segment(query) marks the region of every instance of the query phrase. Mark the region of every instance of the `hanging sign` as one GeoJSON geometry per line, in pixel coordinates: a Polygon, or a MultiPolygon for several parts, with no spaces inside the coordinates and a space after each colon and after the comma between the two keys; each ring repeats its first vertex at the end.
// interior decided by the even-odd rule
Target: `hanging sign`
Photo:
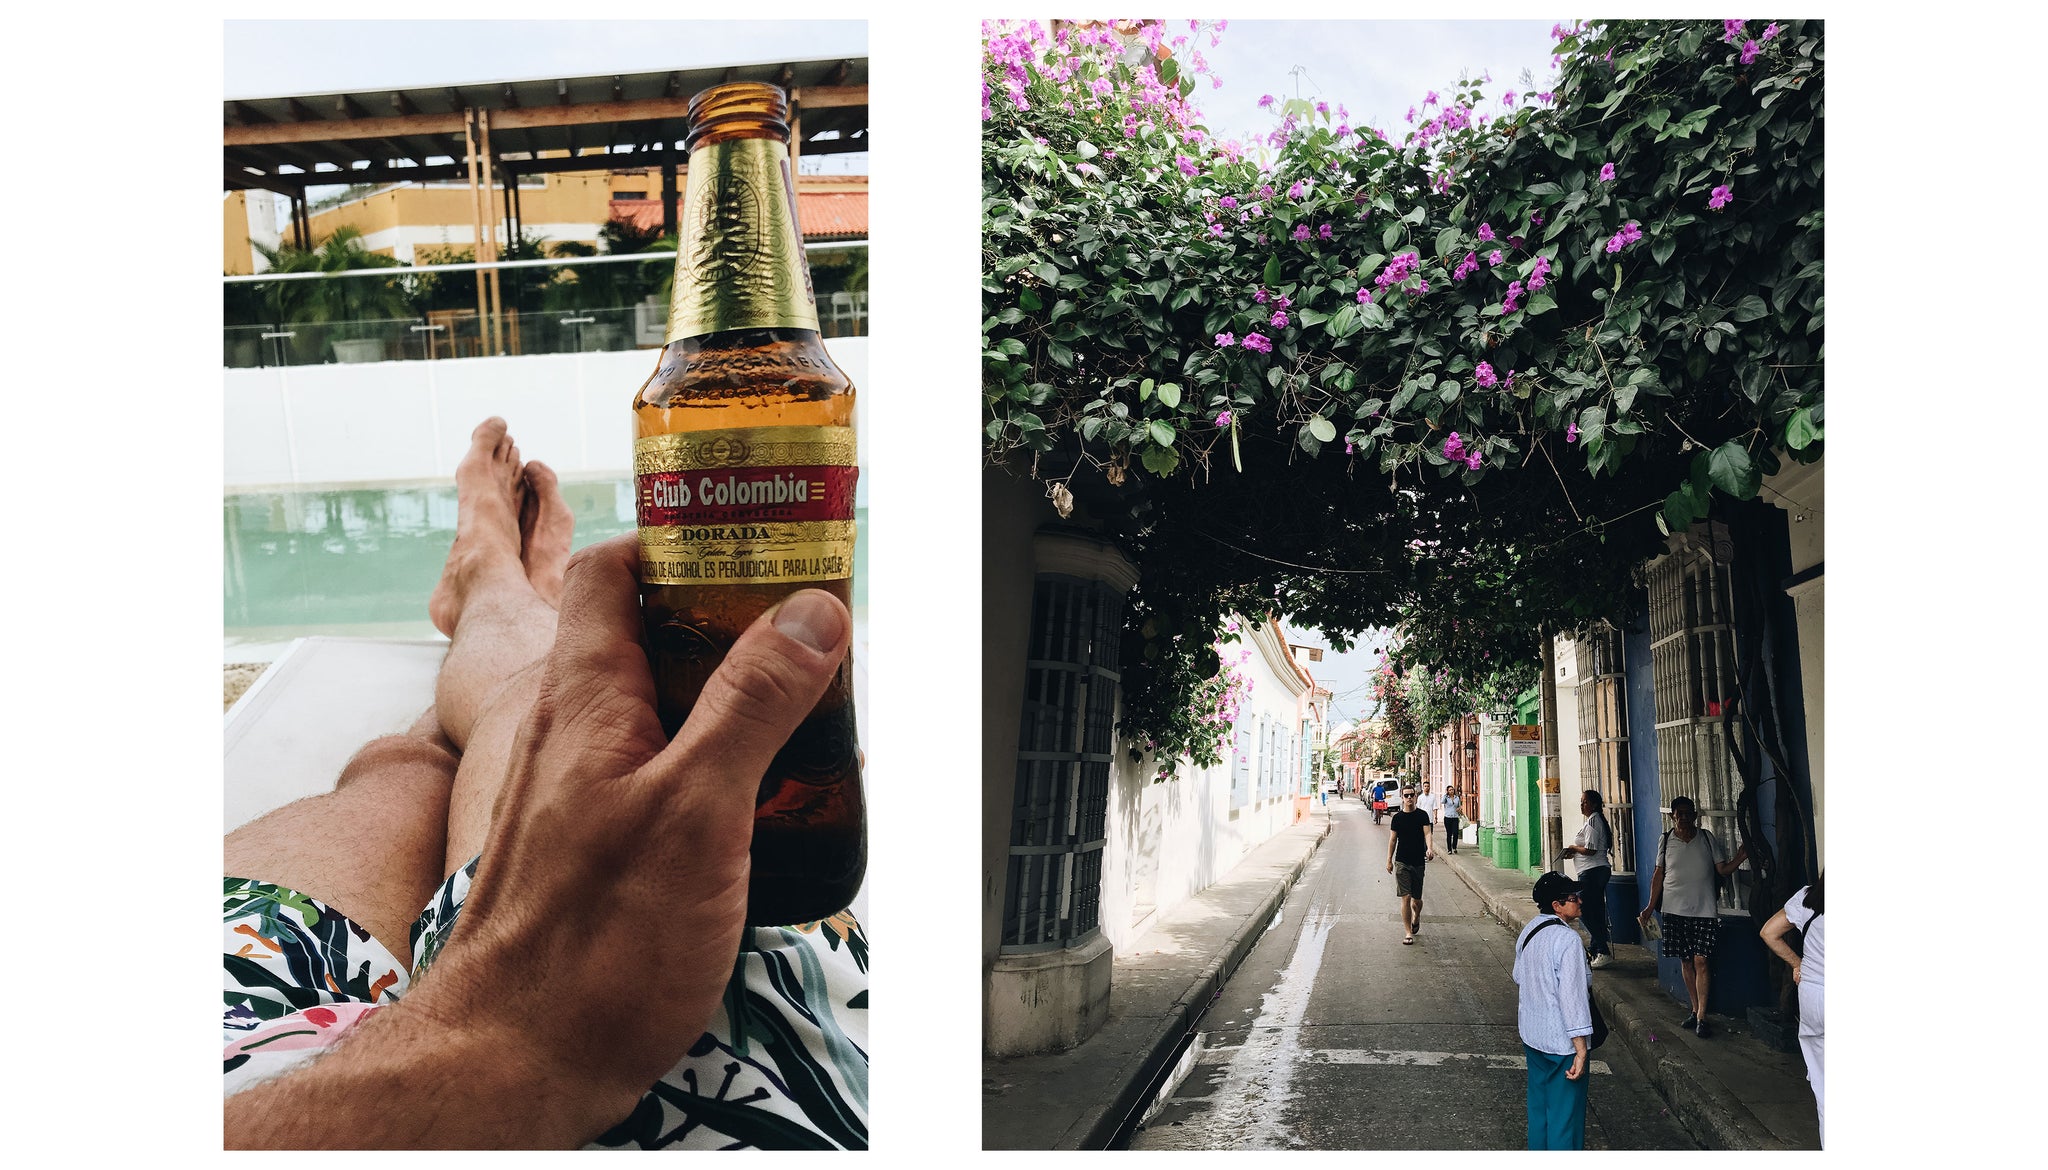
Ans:
{"type": "Polygon", "coordinates": [[[1538,757],[1541,753],[1541,724],[1513,724],[1508,727],[1510,753],[1510,758],[1538,757]]]}

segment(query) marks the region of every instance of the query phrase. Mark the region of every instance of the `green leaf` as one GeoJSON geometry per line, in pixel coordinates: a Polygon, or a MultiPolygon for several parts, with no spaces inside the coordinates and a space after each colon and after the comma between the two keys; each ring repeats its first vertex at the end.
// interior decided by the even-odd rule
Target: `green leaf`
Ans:
{"type": "Polygon", "coordinates": [[[1073,352],[1070,346],[1058,341],[1047,341],[1047,352],[1050,358],[1058,365],[1064,368],[1072,369],[1074,365],[1073,352]]]}
{"type": "Polygon", "coordinates": [[[1629,411],[1638,391],[1634,386],[1625,386],[1617,389],[1615,396],[1615,401],[1617,414],[1625,414],[1629,411]]]}
{"type": "Polygon", "coordinates": [[[1027,287],[1020,290],[1019,301],[1023,309],[1035,312],[1043,309],[1043,302],[1034,289],[1027,287]]]}
{"type": "MultiPolygon", "coordinates": [[[[1388,226],[1382,234],[1382,246],[1391,253],[1402,234],[1401,225],[1397,223],[1388,226]]],[[[1273,263],[1277,263],[1276,256],[1273,263]]]]}
{"type": "Polygon", "coordinates": [[[1727,319],[1739,323],[1756,320],[1767,315],[1769,311],[1764,301],[1758,296],[1753,294],[1743,297],[1731,311],[1727,319]]]}
{"type": "Polygon", "coordinates": [[[1760,474],[1747,450],[1739,441],[1731,440],[1712,450],[1708,464],[1709,474],[1714,486],[1734,498],[1747,500],[1756,496],[1760,483],[1760,474]]]}
{"type": "Polygon", "coordinates": [[[1084,160],[1095,158],[1101,152],[1090,142],[1084,139],[1077,142],[1076,150],[1080,158],[1084,160]]]}
{"type": "Polygon", "coordinates": [[[1182,399],[1182,391],[1180,385],[1173,383],[1166,383],[1157,388],[1158,397],[1162,405],[1169,410],[1176,410],[1182,399]]]}
{"type": "Polygon", "coordinates": [[[1665,533],[1682,532],[1696,519],[1691,498],[1684,491],[1674,491],[1666,499],[1660,517],[1665,527],[1665,533]]]}
{"type": "Polygon", "coordinates": [[[1547,294],[1539,293],[1530,300],[1526,311],[1528,316],[1537,316],[1556,308],[1556,301],[1547,294]]]}
{"type": "Polygon", "coordinates": [[[1455,250],[1462,238],[1463,234],[1462,230],[1455,226],[1446,228],[1438,234],[1435,242],[1437,258],[1442,259],[1449,257],[1455,250]]]}
{"type": "Polygon", "coordinates": [[[1180,458],[1177,452],[1172,447],[1157,446],[1147,448],[1141,456],[1141,463],[1148,470],[1162,476],[1171,474],[1177,466],[1180,458]]]}
{"type": "Polygon", "coordinates": [[[1311,309],[1304,308],[1296,311],[1301,325],[1305,328],[1323,324],[1330,319],[1330,315],[1311,309]]]}
{"type": "Polygon", "coordinates": [[[1676,240],[1666,236],[1661,236],[1653,240],[1650,251],[1654,262],[1661,267],[1665,264],[1674,253],[1676,248],[1676,240]]]}
{"type": "Polygon", "coordinates": [[[1336,428],[1331,422],[1318,414],[1309,419],[1308,428],[1311,434],[1318,440],[1325,443],[1333,441],[1336,435],[1336,428]]]}
{"type": "Polygon", "coordinates": [[[1075,302],[1068,300],[1060,300],[1055,305],[1047,319],[1048,324],[1059,322],[1062,317],[1075,311],[1077,307],[1075,302]]]}
{"type": "Polygon", "coordinates": [[[1155,389],[1155,379],[1147,378],[1140,383],[1138,395],[1140,402],[1147,401],[1155,389]]]}
{"type": "Polygon", "coordinates": [[[1163,447],[1170,447],[1175,439],[1175,430],[1170,423],[1159,420],[1152,420],[1149,424],[1148,429],[1153,441],[1163,447]]]}
{"type": "Polygon", "coordinates": [[[1786,444],[1791,450],[1799,451],[1824,438],[1823,428],[1814,421],[1811,408],[1801,408],[1793,413],[1788,422],[1786,432],[1786,444]]]}
{"type": "Polygon", "coordinates": [[[1455,401],[1459,395],[1461,387],[1457,381],[1446,381],[1436,388],[1438,396],[1442,402],[1447,403],[1455,401]]]}
{"type": "Polygon", "coordinates": [[[1264,267],[1263,274],[1263,281],[1265,285],[1270,286],[1278,284],[1282,273],[1282,269],[1279,256],[1275,254],[1269,258],[1264,267]]]}
{"type": "Polygon", "coordinates": [[[1043,281],[1048,284],[1052,284],[1058,280],[1060,275],[1058,268],[1050,263],[1040,263],[1031,270],[1043,281]]]}

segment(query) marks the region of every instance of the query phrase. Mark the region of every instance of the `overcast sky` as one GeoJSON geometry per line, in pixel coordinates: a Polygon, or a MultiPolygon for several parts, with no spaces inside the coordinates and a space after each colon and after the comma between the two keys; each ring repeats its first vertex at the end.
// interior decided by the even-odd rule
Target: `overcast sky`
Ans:
{"type": "Polygon", "coordinates": [[[1489,112],[1498,112],[1501,95],[1510,89],[1529,92],[1521,77],[1526,71],[1540,91],[1552,74],[1550,29],[1559,19],[1516,21],[1454,20],[1436,21],[1230,21],[1215,48],[1204,34],[1195,45],[1224,84],[1218,89],[1203,85],[1191,98],[1206,115],[1210,129],[1224,139],[1271,131],[1275,119],[1256,105],[1263,94],[1321,100],[1348,108],[1353,125],[1375,125],[1397,140],[1409,127],[1403,116],[1432,90],[1446,93],[1462,74],[1494,78],[1486,88],[1489,112]]]}

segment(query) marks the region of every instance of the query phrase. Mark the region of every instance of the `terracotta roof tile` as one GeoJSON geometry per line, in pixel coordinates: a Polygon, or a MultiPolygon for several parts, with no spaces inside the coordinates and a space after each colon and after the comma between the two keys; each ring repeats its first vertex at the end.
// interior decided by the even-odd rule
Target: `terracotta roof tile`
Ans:
{"type": "MultiPolygon", "coordinates": [[[[868,236],[867,192],[820,192],[798,191],[798,215],[804,238],[811,241],[864,239],[868,236]]],[[[662,222],[662,202],[658,199],[613,199],[609,204],[611,218],[628,220],[641,229],[658,228],[662,222]]]]}

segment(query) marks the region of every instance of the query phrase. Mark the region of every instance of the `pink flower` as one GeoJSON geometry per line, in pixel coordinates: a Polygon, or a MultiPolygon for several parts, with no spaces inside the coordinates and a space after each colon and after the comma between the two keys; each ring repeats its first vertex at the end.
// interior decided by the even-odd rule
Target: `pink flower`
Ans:
{"type": "Polygon", "coordinates": [[[1217,415],[1215,419],[1215,426],[1221,428],[1229,426],[1231,421],[1232,415],[1230,411],[1224,410],[1217,415]]]}
{"type": "Polygon", "coordinates": [[[1711,193],[1709,204],[1710,209],[1719,210],[1732,200],[1731,184],[1724,184],[1714,188],[1711,193]]]}
{"type": "Polygon", "coordinates": [[[1254,297],[1255,303],[1262,304],[1267,303],[1268,297],[1268,293],[1262,287],[1255,289],[1254,297]]]}
{"type": "Polygon", "coordinates": [[[1494,370],[1488,362],[1483,361],[1477,364],[1474,373],[1474,381],[1482,388],[1494,388],[1498,383],[1498,379],[1494,370]]]}
{"type": "Polygon", "coordinates": [[[1602,165],[1599,175],[1599,181],[1604,182],[1614,181],[1615,177],[1615,166],[1610,162],[1602,165]]]}
{"type": "Polygon", "coordinates": [[[1761,51],[1761,47],[1756,40],[1750,40],[1745,42],[1739,57],[1741,64],[1747,65],[1753,62],[1761,51]]]}
{"type": "Polygon", "coordinates": [[[1229,347],[1235,344],[1236,340],[1233,333],[1227,331],[1215,334],[1215,344],[1219,347],[1229,347]]]}
{"type": "Polygon", "coordinates": [[[1311,234],[1309,226],[1305,224],[1299,224],[1293,229],[1292,238],[1298,242],[1304,242],[1308,240],[1311,234]]]}
{"type": "Polygon", "coordinates": [[[1318,239],[1329,240],[1333,238],[1333,228],[1331,224],[1326,223],[1319,225],[1317,232],[1318,239]]]}
{"type": "Polygon", "coordinates": [[[1208,226],[1209,234],[1215,237],[1223,237],[1226,233],[1226,229],[1221,223],[1213,223],[1208,226]]]}
{"type": "Polygon", "coordinates": [[[1275,311],[1269,322],[1270,326],[1277,329],[1287,327],[1289,320],[1287,313],[1283,311],[1275,311]]]}
{"type": "Polygon", "coordinates": [[[1233,196],[1224,196],[1220,201],[1220,206],[1226,210],[1236,209],[1238,206],[1238,200],[1233,196]]]}
{"type": "Polygon", "coordinates": [[[1241,343],[1244,348],[1263,353],[1270,353],[1272,349],[1271,341],[1259,333],[1249,333],[1243,338],[1241,343]]]}
{"type": "Polygon", "coordinates": [[[1566,437],[1567,443],[1575,443],[1579,433],[1575,421],[1568,426],[1566,437]]]}
{"type": "Polygon", "coordinates": [[[1289,198],[1299,200],[1303,196],[1305,188],[1302,181],[1298,180],[1291,185],[1288,191],[1289,198]]]}
{"type": "Polygon", "coordinates": [[[1772,39],[1782,31],[1781,27],[1777,23],[1771,22],[1764,31],[1760,39],[1766,41],[1772,39]]]}
{"type": "Polygon", "coordinates": [[[1371,290],[1363,286],[1357,290],[1356,297],[1357,303],[1363,305],[1371,302],[1372,297],[1371,290]]]}
{"type": "Polygon", "coordinates": [[[1503,260],[1503,254],[1500,250],[1495,250],[1490,253],[1488,260],[1489,266],[1498,266],[1503,260]]]}
{"type": "Polygon", "coordinates": [[[1273,106],[1275,99],[1273,95],[1268,94],[1261,97],[1258,102],[1258,108],[1265,109],[1273,106]]]}
{"type": "Polygon", "coordinates": [[[1490,224],[1482,222],[1477,232],[1477,238],[1483,241],[1492,241],[1496,239],[1496,235],[1490,224]]]}
{"type": "Polygon", "coordinates": [[[1475,470],[1480,468],[1482,461],[1482,455],[1480,451],[1476,450],[1472,450],[1468,452],[1465,462],[1468,469],[1475,470]]]}

